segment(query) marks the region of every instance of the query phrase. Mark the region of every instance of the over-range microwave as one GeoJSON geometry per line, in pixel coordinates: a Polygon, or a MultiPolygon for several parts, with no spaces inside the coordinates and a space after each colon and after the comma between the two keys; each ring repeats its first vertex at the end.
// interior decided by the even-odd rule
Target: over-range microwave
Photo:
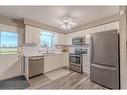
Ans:
{"type": "Polygon", "coordinates": [[[85,43],[85,36],[81,37],[76,37],[72,39],[72,44],[75,45],[84,45],[85,43]]]}

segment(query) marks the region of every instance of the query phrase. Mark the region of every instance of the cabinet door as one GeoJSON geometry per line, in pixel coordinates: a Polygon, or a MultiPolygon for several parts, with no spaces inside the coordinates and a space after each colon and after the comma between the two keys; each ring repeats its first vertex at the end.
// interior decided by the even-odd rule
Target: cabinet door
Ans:
{"type": "Polygon", "coordinates": [[[33,43],[39,43],[40,41],[40,31],[34,31],[33,34],[34,34],[33,39],[33,43]]]}
{"type": "Polygon", "coordinates": [[[69,54],[63,54],[62,58],[63,60],[63,66],[65,66],[69,68],[69,54]]]}
{"type": "Polygon", "coordinates": [[[29,30],[29,28],[26,28],[25,35],[25,43],[33,43],[34,33],[34,32],[29,30]]]}
{"type": "Polygon", "coordinates": [[[58,35],[57,38],[57,44],[60,45],[65,45],[66,37],[64,34],[56,34],[58,35]]]}
{"type": "Polygon", "coordinates": [[[90,35],[85,35],[85,44],[90,44],[90,35]]]}
{"type": "Polygon", "coordinates": [[[57,68],[55,69],[62,67],[66,66],[65,65],[64,61],[65,62],[66,62],[65,59],[64,55],[62,54],[58,55],[55,55],[54,57],[54,61],[55,65],[54,68],[57,68]]]}
{"type": "Polygon", "coordinates": [[[72,45],[72,38],[74,37],[73,33],[69,33],[71,34],[66,34],[65,38],[66,36],[66,45],[72,45]]]}
{"type": "Polygon", "coordinates": [[[34,27],[30,26],[26,26],[25,29],[25,43],[39,43],[40,37],[40,33],[41,29],[34,27]]]}
{"type": "Polygon", "coordinates": [[[59,68],[62,67],[66,66],[65,65],[65,61],[66,63],[65,58],[63,54],[60,55],[56,55],[46,56],[44,58],[44,72],[48,72],[59,68]]]}
{"type": "Polygon", "coordinates": [[[53,70],[54,64],[53,59],[55,58],[52,56],[45,56],[44,59],[44,73],[48,72],[52,70],[53,70]]]}

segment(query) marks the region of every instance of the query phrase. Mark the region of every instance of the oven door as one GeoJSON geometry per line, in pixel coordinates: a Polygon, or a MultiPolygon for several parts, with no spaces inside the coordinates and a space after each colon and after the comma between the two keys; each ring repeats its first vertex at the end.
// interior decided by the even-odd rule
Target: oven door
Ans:
{"type": "Polygon", "coordinates": [[[69,62],[75,64],[81,64],[81,56],[79,55],[70,55],[69,58],[69,62]]]}

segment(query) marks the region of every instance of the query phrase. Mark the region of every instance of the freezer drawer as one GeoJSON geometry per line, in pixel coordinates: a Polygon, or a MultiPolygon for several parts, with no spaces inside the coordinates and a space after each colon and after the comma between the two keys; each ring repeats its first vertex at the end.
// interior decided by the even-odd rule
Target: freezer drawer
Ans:
{"type": "Polygon", "coordinates": [[[114,89],[119,89],[120,88],[119,85],[120,87],[119,82],[119,69],[114,67],[105,66],[96,64],[91,64],[90,69],[90,79],[95,82],[109,88],[114,89]]]}
{"type": "Polygon", "coordinates": [[[44,57],[33,57],[29,58],[29,78],[39,75],[44,73],[44,57]]]}

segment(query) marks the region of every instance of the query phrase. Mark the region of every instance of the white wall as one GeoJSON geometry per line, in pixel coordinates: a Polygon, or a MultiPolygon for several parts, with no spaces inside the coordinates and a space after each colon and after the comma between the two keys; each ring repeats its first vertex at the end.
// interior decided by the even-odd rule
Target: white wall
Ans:
{"type": "Polygon", "coordinates": [[[120,46],[121,50],[120,51],[120,60],[121,58],[120,63],[120,69],[121,73],[120,71],[121,81],[121,88],[123,89],[127,89],[127,72],[126,74],[127,70],[127,7],[123,6],[121,6],[119,7],[120,19],[120,46]]]}
{"type": "Polygon", "coordinates": [[[1,80],[9,78],[21,75],[22,69],[21,67],[22,59],[18,58],[18,56],[16,55],[0,55],[0,80],[1,80]]]}
{"type": "Polygon", "coordinates": [[[9,31],[12,32],[10,31],[15,32],[17,31],[17,27],[5,25],[4,24],[0,24],[0,30],[5,31],[9,31]]]}

